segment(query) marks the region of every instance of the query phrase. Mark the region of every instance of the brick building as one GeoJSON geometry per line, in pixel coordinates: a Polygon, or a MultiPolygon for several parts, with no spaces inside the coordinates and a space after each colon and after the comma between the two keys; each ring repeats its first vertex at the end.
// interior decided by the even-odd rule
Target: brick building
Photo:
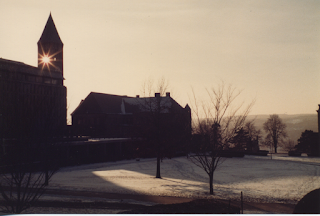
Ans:
{"type": "Polygon", "coordinates": [[[72,125],[73,129],[78,135],[96,137],[102,137],[123,138],[143,136],[142,126],[149,133],[151,132],[147,130],[157,125],[163,128],[174,128],[175,134],[184,133],[191,134],[191,111],[188,105],[184,108],[177,103],[174,99],[170,97],[170,93],[168,93],[163,98],[157,92],[154,97],[131,97],[91,92],[79,105],[72,113],[72,125]]]}

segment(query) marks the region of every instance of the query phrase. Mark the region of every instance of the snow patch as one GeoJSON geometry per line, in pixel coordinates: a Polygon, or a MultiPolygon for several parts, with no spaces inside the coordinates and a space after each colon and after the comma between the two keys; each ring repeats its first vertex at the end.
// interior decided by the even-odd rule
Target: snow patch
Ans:
{"type": "MultiPolygon", "coordinates": [[[[76,167],[69,167],[61,169],[52,179],[49,188],[55,188],[91,191],[103,191],[107,193],[140,194],[166,196],[201,198],[209,197],[209,180],[207,174],[201,169],[193,164],[182,156],[181,158],[167,159],[161,163],[161,179],[155,178],[156,166],[156,159],[141,159],[141,161],[130,160],[115,162],[85,165],[76,167]]],[[[218,198],[239,200],[241,191],[243,192],[245,201],[296,203],[300,199],[309,192],[320,187],[320,158],[296,157],[279,156],[273,155],[272,161],[270,157],[252,156],[246,156],[243,158],[228,158],[219,166],[214,175],[214,196],[218,198]]]]}

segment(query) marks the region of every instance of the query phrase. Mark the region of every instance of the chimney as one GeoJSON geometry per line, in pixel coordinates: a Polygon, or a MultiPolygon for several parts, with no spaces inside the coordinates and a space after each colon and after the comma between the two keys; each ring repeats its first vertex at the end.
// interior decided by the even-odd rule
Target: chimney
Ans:
{"type": "Polygon", "coordinates": [[[157,98],[160,97],[160,93],[155,93],[155,97],[157,98]]]}
{"type": "Polygon", "coordinates": [[[166,97],[170,97],[170,92],[166,92],[166,97]]]}
{"type": "Polygon", "coordinates": [[[136,94],[136,98],[139,98],[141,96],[137,95],[136,94]]]}

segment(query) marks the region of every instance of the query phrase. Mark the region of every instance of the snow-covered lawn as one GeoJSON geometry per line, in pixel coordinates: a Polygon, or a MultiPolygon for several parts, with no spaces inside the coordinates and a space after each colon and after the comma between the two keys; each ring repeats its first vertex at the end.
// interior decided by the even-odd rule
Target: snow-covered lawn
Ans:
{"type": "MultiPolygon", "coordinates": [[[[209,191],[208,176],[204,171],[193,164],[184,157],[179,158],[165,159],[161,164],[161,173],[162,179],[155,179],[156,165],[156,160],[152,159],[130,160],[69,167],[64,168],[54,175],[49,185],[51,189],[58,188],[72,190],[96,191],[109,193],[140,194],[167,196],[192,197],[196,198],[209,196],[208,191],[209,191]]],[[[301,199],[304,195],[313,190],[320,187],[320,158],[273,156],[271,161],[270,157],[246,156],[243,158],[227,158],[217,169],[214,176],[214,188],[216,197],[226,199],[239,199],[241,191],[243,192],[245,201],[279,202],[294,203],[301,199]]]]}

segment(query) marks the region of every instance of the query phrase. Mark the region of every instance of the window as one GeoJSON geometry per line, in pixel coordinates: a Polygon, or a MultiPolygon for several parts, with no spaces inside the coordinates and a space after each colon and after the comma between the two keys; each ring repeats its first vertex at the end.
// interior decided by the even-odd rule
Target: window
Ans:
{"type": "Polygon", "coordinates": [[[51,84],[51,79],[47,78],[45,78],[44,81],[44,83],[49,84],[51,84]]]}

